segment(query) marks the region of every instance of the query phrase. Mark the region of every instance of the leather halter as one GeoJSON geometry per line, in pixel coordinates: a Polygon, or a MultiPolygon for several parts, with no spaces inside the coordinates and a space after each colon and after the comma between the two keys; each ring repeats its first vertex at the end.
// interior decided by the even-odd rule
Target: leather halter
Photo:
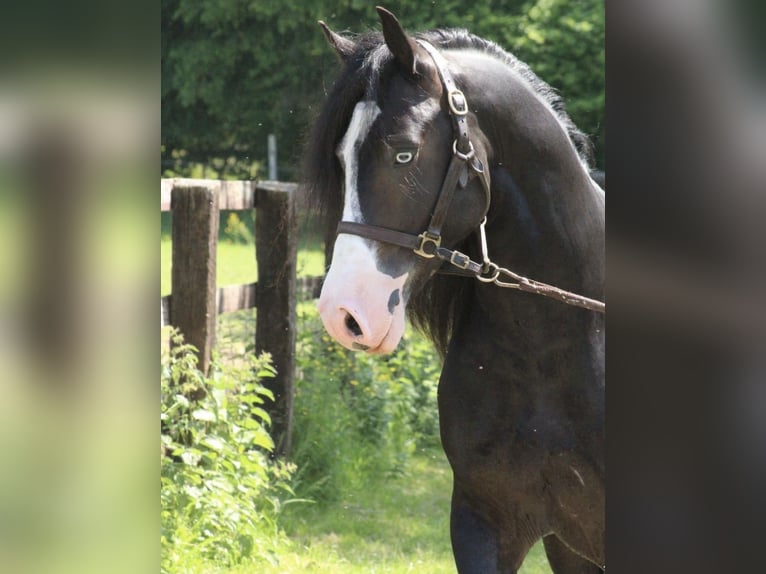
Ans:
{"type": "Polygon", "coordinates": [[[351,234],[409,249],[423,258],[430,259],[435,257],[446,262],[445,271],[474,276],[486,271],[486,264],[480,264],[473,261],[465,254],[441,246],[442,228],[457,187],[464,189],[472,172],[479,177],[486,195],[486,204],[482,220],[488,211],[490,202],[490,188],[485,166],[475,155],[475,149],[470,140],[467,117],[468,105],[464,93],[458,89],[444,57],[428,42],[418,40],[419,44],[428,51],[434,61],[442,83],[453,125],[454,140],[452,157],[428,225],[427,229],[418,235],[363,223],[341,221],[337,228],[337,234],[351,234]],[[450,265],[457,269],[449,270],[450,265]]]}
{"type": "Polygon", "coordinates": [[[439,73],[453,126],[455,138],[452,148],[453,153],[434,208],[427,229],[418,235],[373,225],[342,220],[337,226],[337,234],[351,234],[409,249],[421,257],[428,259],[437,258],[445,262],[439,272],[474,277],[482,282],[553,298],[567,304],[603,313],[605,312],[605,303],[524,277],[492,262],[489,258],[485,233],[486,215],[489,209],[491,199],[489,177],[484,165],[475,155],[475,149],[470,140],[467,117],[469,108],[464,94],[457,86],[449,70],[447,61],[429,42],[418,40],[419,44],[430,54],[439,73]],[[466,254],[441,246],[441,230],[457,187],[465,188],[471,175],[478,176],[485,192],[486,200],[484,214],[478,228],[483,259],[481,263],[475,262],[466,254]],[[512,280],[507,282],[501,279],[501,275],[512,280]]]}

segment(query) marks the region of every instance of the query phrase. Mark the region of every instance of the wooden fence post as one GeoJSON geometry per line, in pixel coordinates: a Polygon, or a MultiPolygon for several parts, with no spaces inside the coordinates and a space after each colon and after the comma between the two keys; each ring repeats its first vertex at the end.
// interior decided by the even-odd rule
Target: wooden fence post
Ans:
{"type": "Polygon", "coordinates": [[[296,292],[297,234],[294,199],[287,186],[274,182],[262,182],[257,185],[256,198],[255,237],[258,271],[257,294],[256,353],[270,352],[278,375],[262,382],[274,393],[275,403],[270,410],[272,421],[272,434],[276,443],[275,455],[289,457],[291,448],[294,384],[294,368],[296,337],[296,292]]]}
{"type": "Polygon", "coordinates": [[[199,186],[173,187],[171,194],[171,207],[173,216],[172,233],[172,295],[170,307],[171,324],[180,330],[186,342],[198,348],[199,367],[202,372],[207,373],[214,343],[217,311],[216,256],[219,222],[218,195],[214,189],[199,186]]]}

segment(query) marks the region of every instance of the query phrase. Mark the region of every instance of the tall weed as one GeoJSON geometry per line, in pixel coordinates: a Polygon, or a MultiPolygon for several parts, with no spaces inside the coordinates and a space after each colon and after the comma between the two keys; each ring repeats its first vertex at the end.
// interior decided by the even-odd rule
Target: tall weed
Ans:
{"type": "Polygon", "coordinates": [[[415,449],[439,445],[436,397],[440,363],[430,343],[417,333],[408,331],[398,349],[388,358],[350,352],[336,344],[325,332],[315,310],[306,306],[301,308],[299,337],[297,349],[297,371],[293,446],[293,460],[297,466],[294,484],[299,494],[320,501],[338,500],[342,493],[359,489],[372,474],[399,474],[415,449]]]}
{"type": "Polygon", "coordinates": [[[200,561],[210,561],[220,565],[233,565],[249,559],[274,561],[279,548],[288,542],[276,523],[282,506],[294,497],[289,482],[294,469],[293,465],[272,461],[269,455],[274,445],[268,431],[269,417],[263,405],[274,397],[259,381],[275,374],[267,356],[257,357],[249,355],[241,365],[223,365],[214,359],[208,377],[199,371],[192,346],[182,343],[180,335],[173,333],[174,346],[163,357],[161,380],[161,541],[163,572],[176,572],[200,561]]]}

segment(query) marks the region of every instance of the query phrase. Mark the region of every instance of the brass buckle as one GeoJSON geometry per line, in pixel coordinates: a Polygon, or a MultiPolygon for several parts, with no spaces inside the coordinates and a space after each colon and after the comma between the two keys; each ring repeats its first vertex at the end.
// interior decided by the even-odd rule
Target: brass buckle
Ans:
{"type": "Polygon", "coordinates": [[[448,92],[447,98],[449,107],[452,113],[457,116],[465,116],[468,112],[468,105],[465,96],[461,90],[455,89],[448,92]]]}
{"type": "Polygon", "coordinates": [[[414,251],[414,253],[427,259],[435,257],[437,250],[440,246],[441,240],[441,236],[433,236],[424,231],[418,237],[420,240],[420,245],[414,251]],[[429,252],[425,250],[426,244],[433,244],[433,249],[429,252]]]}

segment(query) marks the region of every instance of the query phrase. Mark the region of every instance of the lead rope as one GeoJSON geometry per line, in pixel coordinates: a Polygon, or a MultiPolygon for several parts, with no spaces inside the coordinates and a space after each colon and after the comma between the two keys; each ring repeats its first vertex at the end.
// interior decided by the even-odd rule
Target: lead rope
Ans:
{"type": "Polygon", "coordinates": [[[605,303],[552,286],[548,284],[533,280],[520,275],[491,261],[488,252],[485,227],[486,217],[481,222],[479,229],[483,262],[481,274],[474,275],[477,280],[504,288],[516,289],[525,292],[537,294],[556,299],[566,304],[587,309],[601,313],[605,313],[605,303]],[[501,275],[506,276],[516,282],[504,281],[500,279],[501,275]]]}

